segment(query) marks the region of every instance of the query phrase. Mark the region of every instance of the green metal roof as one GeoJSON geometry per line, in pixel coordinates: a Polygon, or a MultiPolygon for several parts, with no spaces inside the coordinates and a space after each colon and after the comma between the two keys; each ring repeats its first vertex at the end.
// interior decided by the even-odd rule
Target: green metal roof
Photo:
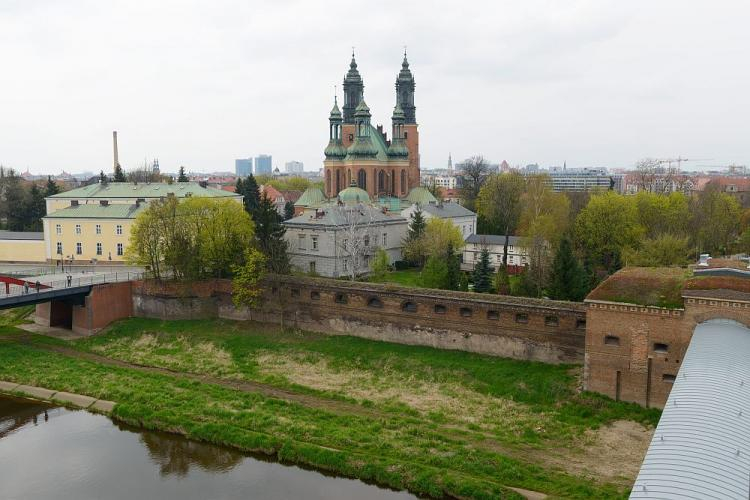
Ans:
{"type": "Polygon", "coordinates": [[[316,187],[308,187],[303,193],[300,197],[295,203],[295,206],[312,206],[320,204],[326,200],[325,196],[323,192],[320,188],[316,187]]]}
{"type": "Polygon", "coordinates": [[[49,196],[49,198],[75,199],[94,198],[155,198],[164,197],[171,193],[179,198],[188,196],[205,197],[240,197],[236,193],[210,188],[203,188],[196,182],[186,182],[182,183],[176,182],[172,184],[164,183],[140,183],[136,184],[127,182],[111,182],[104,184],[98,183],[49,196]]]}
{"type": "Polygon", "coordinates": [[[343,203],[362,203],[370,201],[370,197],[366,191],[358,187],[352,182],[352,185],[343,190],[339,192],[338,197],[343,203]]]}
{"type": "Polygon", "coordinates": [[[412,189],[409,193],[406,198],[409,202],[413,204],[417,203],[421,205],[427,205],[430,203],[437,203],[437,200],[428,189],[422,186],[419,186],[412,189]]]}
{"type": "Polygon", "coordinates": [[[115,219],[133,219],[147,207],[147,203],[135,204],[115,203],[104,206],[97,203],[95,204],[84,204],[63,208],[43,217],[48,219],[65,218],[93,218],[102,219],[106,218],[115,219]]]}

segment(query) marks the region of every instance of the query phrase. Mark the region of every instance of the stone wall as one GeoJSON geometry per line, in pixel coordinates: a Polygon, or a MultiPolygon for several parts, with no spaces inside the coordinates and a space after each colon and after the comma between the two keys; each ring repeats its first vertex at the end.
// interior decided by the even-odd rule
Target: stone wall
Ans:
{"type": "Polygon", "coordinates": [[[399,343],[469,351],[519,359],[554,363],[582,361],[585,335],[585,308],[582,304],[481,294],[407,288],[389,285],[284,276],[269,278],[261,307],[253,309],[238,309],[234,307],[227,282],[216,280],[210,286],[205,283],[202,296],[175,296],[175,291],[154,290],[145,285],[135,285],[133,299],[134,315],[167,319],[215,317],[278,323],[328,334],[342,334],[399,343]]]}

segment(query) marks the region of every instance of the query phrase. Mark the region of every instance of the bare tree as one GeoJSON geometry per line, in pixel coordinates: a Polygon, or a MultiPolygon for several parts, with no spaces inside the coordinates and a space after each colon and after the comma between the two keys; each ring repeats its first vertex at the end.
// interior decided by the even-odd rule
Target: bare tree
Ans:
{"type": "Polygon", "coordinates": [[[674,166],[668,161],[666,167],[662,166],[665,161],[652,158],[645,158],[636,162],[636,184],[639,189],[647,192],[661,194],[667,194],[671,192],[684,189],[684,185],[687,177],[681,174],[679,168],[674,166]]]}
{"type": "Polygon", "coordinates": [[[358,275],[367,270],[367,259],[377,249],[377,241],[373,234],[374,207],[361,204],[346,204],[340,203],[331,210],[335,224],[339,229],[339,234],[337,240],[338,249],[344,257],[345,269],[351,280],[355,280],[358,275]]]}
{"type": "Polygon", "coordinates": [[[477,197],[489,174],[489,163],[480,155],[475,155],[465,160],[457,165],[463,180],[462,191],[461,196],[464,206],[471,210],[475,210],[475,202],[477,197]]]}
{"type": "Polygon", "coordinates": [[[127,181],[136,183],[139,182],[143,183],[150,182],[159,182],[162,180],[162,176],[154,169],[154,164],[149,164],[148,160],[144,159],[143,164],[127,173],[127,181]]]}

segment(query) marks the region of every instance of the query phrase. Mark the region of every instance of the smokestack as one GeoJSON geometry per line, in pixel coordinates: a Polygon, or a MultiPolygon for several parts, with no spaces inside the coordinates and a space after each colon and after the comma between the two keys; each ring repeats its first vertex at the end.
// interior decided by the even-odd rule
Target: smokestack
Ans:
{"type": "Polygon", "coordinates": [[[117,131],[113,131],[113,143],[114,163],[113,168],[116,169],[119,163],[118,154],[117,133],[117,131]]]}

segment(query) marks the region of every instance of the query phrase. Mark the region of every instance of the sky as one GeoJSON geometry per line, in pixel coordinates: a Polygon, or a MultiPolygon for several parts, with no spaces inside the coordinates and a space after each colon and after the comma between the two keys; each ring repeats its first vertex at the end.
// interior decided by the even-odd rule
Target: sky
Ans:
{"type": "Polygon", "coordinates": [[[235,159],[270,153],[283,172],[286,160],[304,161],[306,171],[321,168],[328,137],[327,118],[354,49],[374,122],[389,128],[395,97],[394,85],[406,45],[415,82],[422,169],[445,167],[449,153],[455,161],[478,154],[498,163],[629,168],[640,158],[689,158],[682,168],[693,169],[750,164],[747,121],[750,110],[750,1],[637,0],[411,1],[344,2],[313,1],[69,0],[1,0],[0,9],[0,164],[22,171],[49,173],[112,170],[112,130],[118,130],[120,162],[127,171],[157,157],[163,171],[174,172],[183,164],[190,172],[233,171],[235,159]]]}

